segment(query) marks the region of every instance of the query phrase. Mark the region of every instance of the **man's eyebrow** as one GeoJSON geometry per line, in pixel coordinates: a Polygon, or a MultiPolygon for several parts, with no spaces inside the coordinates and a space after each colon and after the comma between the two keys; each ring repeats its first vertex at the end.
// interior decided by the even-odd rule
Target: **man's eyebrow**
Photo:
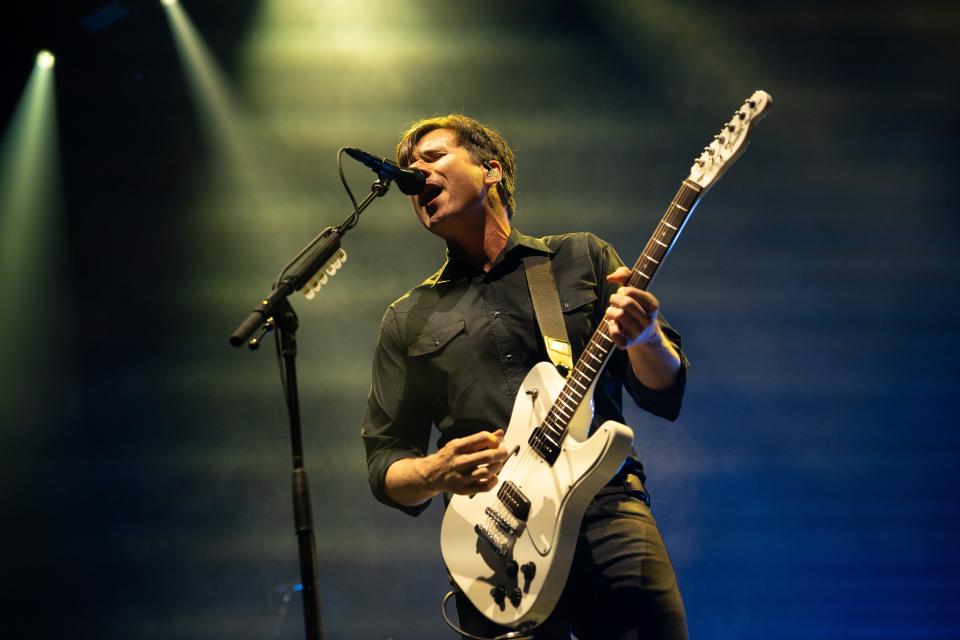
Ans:
{"type": "Polygon", "coordinates": [[[436,146],[426,148],[421,150],[415,149],[412,155],[414,162],[418,159],[423,158],[445,152],[447,150],[445,145],[440,144],[436,146]]]}

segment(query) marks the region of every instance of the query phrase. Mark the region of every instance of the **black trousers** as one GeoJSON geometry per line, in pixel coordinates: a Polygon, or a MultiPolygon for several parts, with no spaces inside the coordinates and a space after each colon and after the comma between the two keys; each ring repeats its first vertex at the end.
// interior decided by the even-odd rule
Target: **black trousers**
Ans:
{"type": "MultiPolygon", "coordinates": [[[[585,512],[568,581],[554,611],[533,633],[536,640],[569,640],[571,631],[578,640],[674,640],[687,638],[685,612],[672,565],[637,475],[620,475],[599,493],[585,512]]],[[[491,637],[507,633],[510,629],[492,623],[476,610],[466,597],[457,593],[457,607],[461,627],[472,634],[491,637]]]]}

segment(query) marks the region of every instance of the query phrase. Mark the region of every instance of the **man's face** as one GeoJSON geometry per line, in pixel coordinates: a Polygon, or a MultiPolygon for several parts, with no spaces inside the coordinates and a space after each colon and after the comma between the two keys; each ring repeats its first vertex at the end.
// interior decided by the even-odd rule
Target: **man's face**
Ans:
{"type": "Polygon", "coordinates": [[[426,188],[420,195],[411,197],[414,210],[423,225],[433,233],[445,238],[476,216],[482,216],[484,211],[484,200],[490,187],[485,181],[486,172],[483,167],[473,162],[467,149],[459,145],[456,133],[449,129],[435,129],[424,135],[414,147],[413,162],[410,166],[427,172],[426,188]]]}

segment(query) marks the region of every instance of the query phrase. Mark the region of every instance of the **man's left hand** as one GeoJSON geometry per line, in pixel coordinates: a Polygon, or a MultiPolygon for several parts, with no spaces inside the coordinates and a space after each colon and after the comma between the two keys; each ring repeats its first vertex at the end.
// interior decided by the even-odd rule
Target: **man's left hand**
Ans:
{"type": "Polygon", "coordinates": [[[610,296],[609,305],[603,318],[607,325],[609,334],[618,348],[625,349],[641,344],[662,344],[664,339],[656,321],[659,304],[657,298],[650,293],[627,285],[631,272],[629,268],[623,266],[607,276],[607,281],[621,285],[617,292],[610,296]]]}

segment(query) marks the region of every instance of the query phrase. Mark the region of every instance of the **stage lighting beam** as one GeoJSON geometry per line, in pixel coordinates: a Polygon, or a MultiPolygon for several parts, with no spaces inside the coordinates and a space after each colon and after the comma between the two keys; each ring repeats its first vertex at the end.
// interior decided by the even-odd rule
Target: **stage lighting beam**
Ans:
{"type": "Polygon", "coordinates": [[[47,346],[55,343],[58,329],[56,319],[62,317],[57,296],[37,295],[65,287],[57,261],[62,252],[59,153],[52,54],[49,59],[38,55],[25,88],[0,142],[0,298],[6,306],[0,317],[0,401],[0,422],[4,427],[27,423],[21,419],[31,402],[38,398],[33,390],[44,387],[38,376],[49,353],[47,346]]]}

